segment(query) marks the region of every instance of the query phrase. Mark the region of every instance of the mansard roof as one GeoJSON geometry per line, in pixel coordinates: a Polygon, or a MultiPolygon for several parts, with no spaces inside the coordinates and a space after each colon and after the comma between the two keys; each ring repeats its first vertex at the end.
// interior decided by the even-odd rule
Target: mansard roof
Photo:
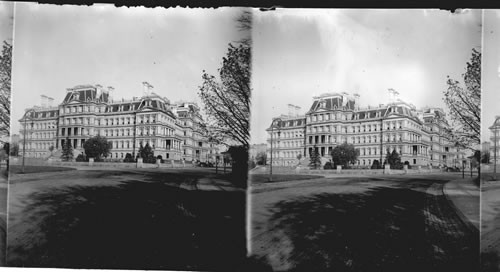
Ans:
{"type": "MultiPolygon", "coordinates": [[[[279,122],[276,123],[277,127],[281,128],[286,127],[292,127],[299,128],[304,127],[306,122],[306,118],[303,116],[292,117],[286,116],[284,116],[280,118],[279,122]]],[[[268,129],[270,129],[273,123],[272,121],[268,129]]],[[[272,120],[274,121],[276,118],[272,120]]]]}
{"type": "Polygon", "coordinates": [[[355,100],[346,96],[338,94],[333,94],[330,96],[322,96],[315,98],[309,112],[313,112],[321,109],[326,110],[355,110],[355,100]]]}
{"type": "Polygon", "coordinates": [[[488,128],[490,129],[500,129],[500,116],[495,116],[495,120],[492,125],[492,126],[488,128]]]}
{"type": "Polygon", "coordinates": [[[33,107],[34,108],[27,109],[25,113],[25,115],[23,115],[19,121],[24,121],[26,117],[26,119],[35,119],[50,118],[54,118],[58,117],[59,112],[58,109],[53,107],[49,108],[33,107]]]}
{"type": "Polygon", "coordinates": [[[80,85],[75,87],[67,89],[67,93],[62,103],[65,104],[72,102],[78,102],[82,103],[91,102],[96,102],[109,103],[109,92],[102,90],[95,86],[89,85],[80,85]]]}

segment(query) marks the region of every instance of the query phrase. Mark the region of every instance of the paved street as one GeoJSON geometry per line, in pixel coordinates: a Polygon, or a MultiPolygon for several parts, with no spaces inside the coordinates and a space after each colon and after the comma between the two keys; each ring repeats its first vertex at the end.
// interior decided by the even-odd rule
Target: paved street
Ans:
{"type": "Polygon", "coordinates": [[[482,175],[481,196],[481,256],[481,264],[483,272],[494,271],[500,271],[500,190],[500,181],[496,181],[490,177],[494,176],[490,173],[485,173],[482,175]]]}
{"type": "Polygon", "coordinates": [[[22,174],[12,175],[9,197],[10,207],[8,235],[8,251],[7,262],[9,266],[137,269],[190,270],[230,270],[245,258],[245,191],[231,185],[224,176],[215,176],[212,170],[203,169],[181,170],[150,169],[146,170],[135,169],[131,170],[74,170],[62,172],[22,174]]]}
{"type": "Polygon", "coordinates": [[[2,164],[0,171],[0,266],[5,265],[5,261],[6,239],[6,231],[7,223],[6,225],[7,205],[7,192],[8,182],[6,172],[5,164],[2,164]]]}
{"type": "MultiPolygon", "coordinates": [[[[257,184],[252,187],[251,201],[253,207],[252,214],[251,251],[253,258],[270,267],[275,271],[479,271],[479,233],[472,223],[466,223],[458,213],[449,197],[444,195],[443,187],[446,182],[457,179],[458,175],[438,175],[357,177],[337,176],[300,181],[283,182],[268,184],[257,184]]],[[[479,214],[479,193],[468,200],[475,201],[476,214],[479,214]]],[[[455,193],[457,188],[449,190],[455,193]]],[[[457,193],[458,197],[465,197],[457,193]]]]}

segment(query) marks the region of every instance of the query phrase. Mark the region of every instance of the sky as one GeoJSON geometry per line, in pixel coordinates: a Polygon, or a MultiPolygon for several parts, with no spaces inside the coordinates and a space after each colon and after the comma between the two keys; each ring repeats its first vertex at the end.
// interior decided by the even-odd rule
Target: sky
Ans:
{"type": "Polygon", "coordinates": [[[12,2],[8,2],[0,1],[0,42],[7,41],[11,43],[12,43],[13,27],[13,4],[12,2]]]}
{"type": "Polygon", "coordinates": [[[20,125],[18,121],[22,116],[26,108],[41,104],[40,95],[44,94],[54,99],[54,104],[61,103],[68,88],[84,84],[99,84],[103,86],[114,86],[114,99],[131,99],[142,94],[142,82],[146,81],[154,86],[153,92],[166,97],[173,103],[179,100],[196,101],[201,106],[197,92],[202,83],[203,69],[215,76],[229,45],[250,34],[238,30],[235,20],[243,10],[236,8],[202,9],[126,8],[117,8],[112,5],[76,6],[66,5],[62,6],[27,3],[17,3],[15,10],[15,44],[14,49],[12,113],[12,133],[18,133],[20,125]]]}
{"type": "Polygon", "coordinates": [[[313,96],[331,92],[360,93],[360,107],[373,106],[386,103],[390,100],[386,89],[393,88],[400,93],[399,98],[418,107],[429,106],[445,107],[442,99],[446,84],[447,75],[459,81],[472,55],[472,48],[481,49],[481,27],[482,19],[480,10],[468,10],[458,13],[436,10],[293,10],[279,9],[271,12],[255,12],[252,34],[253,43],[252,76],[252,101],[251,142],[255,144],[264,143],[267,136],[265,130],[269,125],[272,117],[288,113],[287,104],[293,104],[301,107],[300,113],[304,114],[312,104],[313,96]]]}
{"type": "Polygon", "coordinates": [[[482,141],[489,141],[490,133],[489,128],[493,123],[496,116],[500,115],[500,110],[499,106],[500,98],[500,11],[496,10],[484,10],[484,33],[482,63],[482,113],[481,117],[482,127],[481,137],[482,141]]]}

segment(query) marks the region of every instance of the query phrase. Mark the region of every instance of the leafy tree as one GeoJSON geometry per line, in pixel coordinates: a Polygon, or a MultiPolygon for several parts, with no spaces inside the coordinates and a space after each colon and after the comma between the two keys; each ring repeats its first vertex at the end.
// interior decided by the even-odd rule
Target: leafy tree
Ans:
{"type": "Polygon", "coordinates": [[[82,154],[78,154],[78,155],[75,160],[75,161],[80,162],[85,162],[86,160],[85,156],[82,154]]]}
{"type": "Polygon", "coordinates": [[[0,58],[0,134],[10,135],[10,114],[11,106],[10,108],[11,86],[11,79],[12,57],[12,45],[4,40],[2,51],[0,58]]]}
{"type": "Polygon", "coordinates": [[[486,151],[482,153],[481,156],[481,163],[490,163],[490,158],[491,156],[489,151],[486,151]]]}
{"type": "Polygon", "coordinates": [[[207,115],[206,125],[202,128],[207,137],[221,144],[230,145],[240,145],[248,150],[249,146],[249,137],[250,98],[251,90],[250,86],[251,70],[251,12],[245,11],[237,19],[239,29],[246,32],[245,38],[239,41],[237,46],[230,44],[227,53],[222,62],[222,67],[218,69],[218,78],[203,71],[202,79],[204,83],[199,88],[199,95],[204,106],[204,110],[207,115]]]}
{"type": "Polygon", "coordinates": [[[51,145],[48,150],[52,153],[54,149],[55,149],[53,145],[51,145]]]}
{"type": "Polygon", "coordinates": [[[10,155],[13,156],[18,156],[19,154],[19,144],[17,143],[15,143],[11,145],[10,150],[10,155]]]}
{"type": "Polygon", "coordinates": [[[138,155],[142,158],[144,163],[155,163],[156,161],[156,159],[154,155],[154,152],[148,142],[143,148],[142,143],[141,144],[138,153],[138,155]]]}
{"type": "Polygon", "coordinates": [[[389,149],[387,149],[386,159],[386,163],[388,163],[389,164],[391,169],[401,169],[403,168],[403,164],[401,162],[401,158],[399,154],[396,150],[393,150],[391,153],[389,149]]]}
{"type": "Polygon", "coordinates": [[[344,143],[340,145],[338,145],[334,148],[333,149],[331,153],[332,159],[335,165],[340,165],[344,167],[345,168],[347,168],[349,164],[352,164],[356,162],[359,155],[359,150],[356,150],[352,144],[344,143]]]}
{"type": "Polygon", "coordinates": [[[136,159],[138,158],[142,158],[142,157],[141,155],[144,149],[144,147],[142,143],[143,142],[141,142],[138,149],[137,156],[136,154],[136,159]]]}
{"type": "Polygon", "coordinates": [[[62,152],[61,159],[64,161],[71,161],[73,158],[73,148],[71,144],[71,142],[67,137],[62,146],[62,152]]]}
{"type": "Polygon", "coordinates": [[[323,165],[323,169],[326,169],[324,170],[329,169],[333,169],[333,167],[332,162],[326,162],[324,166],[323,165]]]}
{"type": "Polygon", "coordinates": [[[237,22],[237,27],[239,31],[244,32],[242,39],[238,42],[246,46],[250,47],[252,42],[251,38],[252,20],[252,12],[249,8],[248,10],[244,10],[236,20],[237,22]]]}
{"type": "Polygon", "coordinates": [[[298,161],[298,164],[301,165],[301,161],[300,160],[302,159],[302,155],[300,152],[296,157],[298,161]]]}
{"type": "Polygon", "coordinates": [[[125,162],[134,162],[134,160],[131,153],[126,153],[126,155],[124,161],[125,162]]]}
{"type": "Polygon", "coordinates": [[[83,147],[85,151],[86,156],[89,158],[93,158],[97,161],[101,161],[101,157],[107,157],[110,153],[111,148],[112,150],[112,144],[111,142],[106,139],[108,138],[99,135],[92,137],[84,142],[83,147]]]}
{"type": "Polygon", "coordinates": [[[257,152],[256,159],[257,165],[266,165],[267,160],[267,156],[266,152],[259,152],[258,154],[257,152]]]}
{"type": "Polygon", "coordinates": [[[448,88],[444,93],[444,101],[448,107],[453,124],[448,131],[458,143],[460,147],[467,148],[473,148],[473,146],[480,143],[481,114],[480,110],[481,100],[481,54],[477,49],[472,49],[472,56],[470,60],[467,64],[466,71],[462,75],[464,85],[458,81],[453,79],[448,76],[447,81],[448,88]]]}
{"type": "Polygon", "coordinates": [[[9,169],[9,158],[10,148],[10,144],[7,142],[5,142],[3,146],[2,155],[3,158],[6,162],[6,166],[7,172],[9,169]]]}
{"type": "Polygon", "coordinates": [[[371,169],[379,169],[381,168],[379,160],[374,160],[372,164],[371,169]]]}
{"type": "Polygon", "coordinates": [[[321,165],[321,160],[319,152],[317,152],[317,150],[316,146],[314,146],[311,152],[310,157],[309,167],[310,167],[313,169],[318,169],[321,165]]]}

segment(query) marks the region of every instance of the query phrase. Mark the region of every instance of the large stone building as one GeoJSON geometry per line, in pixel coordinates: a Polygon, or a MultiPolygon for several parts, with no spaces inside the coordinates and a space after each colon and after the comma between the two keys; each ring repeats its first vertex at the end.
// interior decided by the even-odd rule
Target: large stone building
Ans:
{"type": "Polygon", "coordinates": [[[169,100],[151,91],[152,86],[144,82],[143,96],[127,100],[121,99],[117,101],[112,100],[113,87],[106,89],[99,85],[82,85],[67,89],[64,100],[57,106],[51,106],[52,98],[42,96],[42,105],[26,109],[25,115],[20,119],[21,131],[20,149],[22,153],[23,142],[27,143],[24,151],[27,157],[46,158],[59,150],[66,141],[71,141],[75,155],[84,153],[83,145],[86,140],[93,136],[100,135],[106,137],[112,144],[112,149],[109,158],[117,161],[124,159],[127,153],[136,155],[140,145],[150,144],[156,156],[160,155],[164,159],[168,159],[192,161],[214,161],[219,148],[201,135],[198,129],[199,125],[203,121],[196,103],[180,102],[172,105],[169,100]]]}
{"type": "Polygon", "coordinates": [[[490,162],[493,163],[497,164],[500,160],[500,116],[495,116],[495,120],[493,124],[489,127],[491,134],[490,138],[491,144],[489,145],[491,153],[490,158],[490,162]]]}
{"type": "Polygon", "coordinates": [[[463,157],[463,152],[457,149],[445,131],[449,126],[442,109],[436,108],[425,108],[418,110],[412,105],[397,99],[394,90],[390,90],[392,97],[391,102],[386,105],[370,106],[366,108],[359,108],[359,95],[350,96],[346,93],[327,93],[313,98],[312,107],[303,115],[293,114],[283,115],[274,119],[268,130],[268,158],[272,148],[273,156],[273,165],[290,166],[296,165],[300,157],[308,158],[314,149],[321,155],[323,163],[331,159],[330,153],[334,147],[345,142],[352,144],[359,150],[359,155],[356,165],[362,167],[369,167],[376,160],[383,163],[387,152],[395,150],[400,154],[402,162],[407,162],[411,165],[425,166],[429,165],[436,166],[442,165],[453,166],[459,166],[463,157]]]}

